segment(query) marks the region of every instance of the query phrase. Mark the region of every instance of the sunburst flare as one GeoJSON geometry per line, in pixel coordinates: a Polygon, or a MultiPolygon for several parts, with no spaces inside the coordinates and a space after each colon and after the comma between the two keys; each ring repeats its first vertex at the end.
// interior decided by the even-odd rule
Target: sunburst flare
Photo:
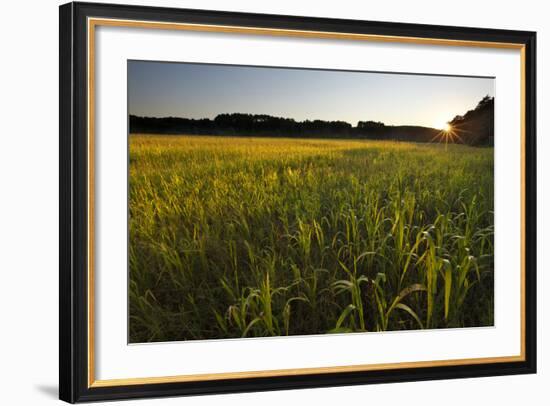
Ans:
{"type": "Polygon", "coordinates": [[[442,130],[435,135],[430,141],[431,142],[437,141],[441,143],[441,142],[445,142],[445,150],[447,150],[447,146],[449,142],[455,143],[459,141],[464,144],[465,143],[463,139],[459,134],[459,132],[467,132],[456,127],[449,123],[446,123],[442,130]]]}

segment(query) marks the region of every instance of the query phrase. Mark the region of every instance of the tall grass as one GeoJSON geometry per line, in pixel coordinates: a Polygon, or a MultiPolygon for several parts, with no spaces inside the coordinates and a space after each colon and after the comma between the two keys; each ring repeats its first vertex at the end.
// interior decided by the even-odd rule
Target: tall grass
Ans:
{"type": "Polygon", "coordinates": [[[493,149],[451,145],[417,144],[377,141],[314,140],[258,138],[131,135],[130,140],[130,251],[130,342],[139,342],[434,328],[493,325],[493,149]]]}

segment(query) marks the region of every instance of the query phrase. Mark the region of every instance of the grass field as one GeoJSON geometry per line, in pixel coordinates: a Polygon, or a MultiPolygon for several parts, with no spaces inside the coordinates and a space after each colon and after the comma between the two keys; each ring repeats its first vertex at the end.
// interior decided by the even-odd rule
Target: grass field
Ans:
{"type": "Polygon", "coordinates": [[[129,192],[130,342],[170,341],[179,340],[478,326],[493,325],[493,149],[451,145],[366,141],[222,137],[130,135],[130,185],[129,192]]]}

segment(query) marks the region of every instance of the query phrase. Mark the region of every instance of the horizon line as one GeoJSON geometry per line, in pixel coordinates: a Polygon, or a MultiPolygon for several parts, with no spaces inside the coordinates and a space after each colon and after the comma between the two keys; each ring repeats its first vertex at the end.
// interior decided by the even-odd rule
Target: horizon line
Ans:
{"type": "Polygon", "coordinates": [[[366,120],[360,120],[354,125],[348,121],[344,120],[333,120],[313,119],[297,120],[291,117],[277,116],[261,113],[250,113],[234,112],[232,113],[219,113],[212,118],[208,117],[195,118],[191,117],[173,116],[165,116],[143,115],[133,114],[129,113],[128,117],[132,116],[141,118],[164,119],[174,118],[177,119],[198,120],[196,121],[205,120],[209,120],[214,121],[217,116],[224,115],[234,115],[238,114],[256,116],[267,116],[279,119],[292,120],[297,123],[313,122],[318,121],[329,123],[345,123],[350,125],[355,129],[360,122],[367,122],[380,123],[387,127],[417,127],[434,129],[438,130],[438,128],[419,124],[387,124],[381,121],[372,119],[366,120]]]}

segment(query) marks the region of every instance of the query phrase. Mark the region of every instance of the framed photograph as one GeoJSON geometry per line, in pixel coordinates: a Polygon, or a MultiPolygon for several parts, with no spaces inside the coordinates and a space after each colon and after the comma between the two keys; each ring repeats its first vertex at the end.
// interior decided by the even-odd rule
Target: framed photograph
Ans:
{"type": "Polygon", "coordinates": [[[536,372],[536,297],[535,32],[82,3],[68,3],[60,7],[60,398],[69,402],[299,388],[530,373],[536,372]]]}

